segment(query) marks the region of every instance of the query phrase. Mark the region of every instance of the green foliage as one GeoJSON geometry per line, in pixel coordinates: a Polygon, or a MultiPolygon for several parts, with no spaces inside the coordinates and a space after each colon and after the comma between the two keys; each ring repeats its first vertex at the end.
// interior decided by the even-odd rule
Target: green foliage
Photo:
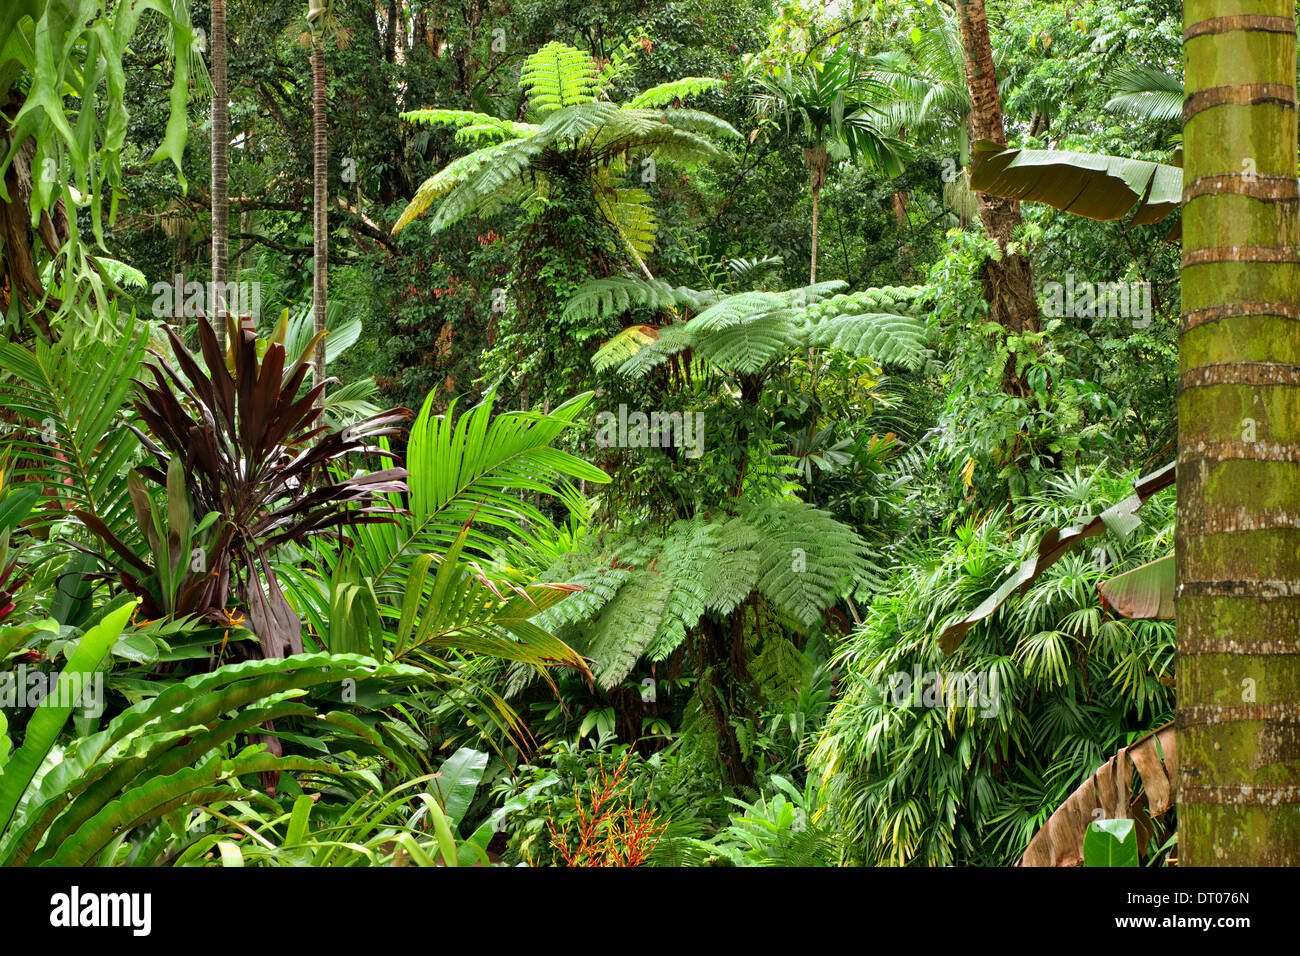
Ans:
{"type": "Polygon", "coordinates": [[[915,549],[863,614],[863,623],[837,651],[836,662],[845,669],[840,694],[811,754],[810,766],[835,793],[834,806],[863,862],[892,865],[1006,864],[1014,860],[1045,818],[1119,746],[1149,727],[1164,722],[1172,707],[1173,629],[1169,623],[1106,619],[1095,586],[1118,569],[1139,564],[1166,547],[1171,535],[1172,503],[1168,495],[1153,499],[1143,508],[1141,530],[1125,538],[1110,532],[1090,549],[1077,551],[1056,563],[1023,594],[975,629],[952,657],[942,658],[934,638],[946,623],[970,610],[1020,562],[1023,543],[1037,541],[1036,530],[1066,522],[1126,496],[1131,476],[1096,473],[1058,479],[1014,515],[1021,537],[1007,541],[1005,515],[994,513],[963,524],[915,549]],[[926,700],[915,679],[939,672],[983,675],[985,696],[926,700]]]}
{"type": "Polygon", "coordinates": [[[678,648],[707,611],[725,617],[753,594],[763,595],[797,630],[814,628],[828,607],[855,588],[866,569],[861,538],[851,529],[805,502],[790,500],[741,505],[739,514],[708,519],[701,517],[675,523],[661,539],[648,539],[569,554],[541,575],[541,581],[571,578],[571,583],[590,587],[577,598],[539,616],[536,623],[564,638],[574,649],[596,661],[595,677],[606,690],[621,684],[640,660],[662,661],[678,648]],[[592,569],[571,575],[575,566],[592,569]]]}

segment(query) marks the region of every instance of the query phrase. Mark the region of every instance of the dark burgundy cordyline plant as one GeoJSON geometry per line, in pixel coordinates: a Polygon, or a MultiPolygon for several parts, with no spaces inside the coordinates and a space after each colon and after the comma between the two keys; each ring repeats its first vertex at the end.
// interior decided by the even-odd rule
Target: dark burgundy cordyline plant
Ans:
{"type": "MultiPolygon", "coordinates": [[[[392,510],[382,494],[406,491],[406,469],[396,467],[339,480],[329,469],[357,453],[396,457],[376,446],[377,438],[399,434],[397,423],[411,416],[409,409],[393,408],[341,429],[318,423],[323,410],[315,406],[324,382],[297,396],[308,373],[313,341],[289,368],[283,344],[272,340],[259,361],[256,334],[229,321],[232,375],[209,321],[200,317],[197,330],[207,372],[170,329],[166,329],[180,374],[170,368],[161,355],[147,365],[154,384],[138,381],[134,405],[149,433],[129,425],[158,463],[139,467],[140,474],[167,488],[167,468],[175,457],[183,463],[195,517],[218,512],[214,542],[206,556],[206,573],[187,583],[184,605],[215,622],[229,622],[224,613],[231,595],[244,609],[248,628],[258,637],[264,657],[280,657],[302,652],[301,622],[284,597],[271,564],[271,550],[287,541],[302,542],[311,534],[341,525],[388,520],[392,510]]],[[[91,516],[80,517],[123,558],[121,544],[91,516]]],[[[121,578],[129,590],[149,599],[141,581],[125,571],[121,578]]]]}

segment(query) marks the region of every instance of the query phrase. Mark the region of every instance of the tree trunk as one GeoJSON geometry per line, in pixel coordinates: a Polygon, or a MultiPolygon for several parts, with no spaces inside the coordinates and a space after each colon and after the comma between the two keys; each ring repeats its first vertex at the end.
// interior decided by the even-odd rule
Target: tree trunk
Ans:
{"type": "MultiPolygon", "coordinates": [[[[1018,202],[980,193],[979,212],[984,228],[1003,252],[1001,260],[987,259],[984,268],[985,297],[992,317],[1010,336],[1039,331],[1040,325],[1032,269],[1027,259],[1019,254],[1008,254],[1006,250],[1022,220],[1018,202]]],[[[967,82],[971,103],[969,123],[972,142],[987,140],[1002,146],[1006,144],[1002,115],[983,0],[958,0],[957,6],[967,82]]],[[[1028,394],[1028,386],[1009,363],[1003,384],[1004,390],[1013,394],[1028,394]]]]}
{"type": "Polygon", "coordinates": [[[707,616],[701,617],[698,643],[700,671],[707,672],[707,680],[698,684],[702,706],[714,724],[719,759],[728,784],[733,788],[753,786],[753,774],[744,761],[742,751],[723,698],[735,680],[730,663],[732,655],[732,638],[721,623],[707,616]]]}
{"type": "Polygon", "coordinates": [[[211,57],[210,74],[212,86],[211,115],[211,277],[217,301],[209,302],[219,343],[225,342],[227,304],[224,297],[228,270],[228,224],[229,210],[228,187],[228,152],[230,136],[227,64],[226,0],[213,0],[211,7],[211,57]]]}
{"type": "Polygon", "coordinates": [[[1217,0],[1185,0],[1184,194],[1176,540],[1178,819],[1180,862],[1186,865],[1276,866],[1300,864],[1300,326],[1300,201],[1297,197],[1296,33],[1291,0],[1246,3],[1217,0]]]}
{"type": "Polygon", "coordinates": [[[827,148],[823,142],[814,147],[804,149],[804,156],[809,174],[809,181],[812,197],[812,208],[810,285],[816,283],[816,271],[818,248],[819,210],[819,195],[824,182],[829,160],[827,148]]]}
{"type": "MultiPolygon", "coordinates": [[[[326,329],[328,242],[327,198],[328,152],[326,119],[327,111],[327,89],[325,67],[323,57],[323,38],[313,35],[311,57],[313,92],[313,234],[314,268],[313,301],[314,332],[318,333],[326,329]]],[[[326,379],[326,349],[323,337],[315,347],[313,382],[318,385],[326,379]]],[[[323,392],[318,399],[318,405],[323,404],[324,398],[323,392]]]]}

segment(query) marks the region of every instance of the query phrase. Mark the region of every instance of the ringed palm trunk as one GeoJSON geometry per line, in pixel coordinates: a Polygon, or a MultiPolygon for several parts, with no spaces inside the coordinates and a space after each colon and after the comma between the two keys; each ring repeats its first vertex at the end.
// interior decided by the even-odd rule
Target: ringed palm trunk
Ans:
{"type": "MultiPolygon", "coordinates": [[[[314,331],[318,333],[326,329],[328,244],[327,193],[328,151],[326,119],[327,115],[327,91],[322,38],[313,35],[311,53],[313,92],[313,197],[314,269],[313,302],[314,331]]],[[[325,380],[326,350],[323,336],[315,347],[313,383],[318,384],[325,380]]],[[[318,401],[323,404],[323,392],[318,401]]]]}
{"type": "MultiPolygon", "coordinates": [[[[819,214],[819,198],[829,164],[828,151],[825,142],[820,142],[814,147],[804,149],[804,156],[809,172],[809,182],[812,195],[811,256],[809,285],[816,283],[816,269],[818,252],[819,214]]],[[[816,360],[816,349],[809,347],[808,356],[811,377],[810,390],[815,402],[818,370],[816,360]]]]}
{"type": "Polygon", "coordinates": [[[212,90],[211,113],[212,126],[211,139],[211,276],[214,290],[221,299],[208,305],[219,320],[215,324],[219,342],[224,342],[226,325],[224,318],[227,303],[223,299],[228,270],[228,223],[229,211],[228,188],[228,147],[230,138],[227,66],[226,0],[213,0],[211,7],[211,76],[212,90]]]}
{"type": "Polygon", "coordinates": [[[812,197],[811,254],[810,276],[809,285],[816,283],[816,271],[818,251],[819,227],[819,195],[824,183],[829,160],[826,143],[819,143],[815,146],[804,150],[804,157],[809,173],[809,181],[812,197]]]}
{"type": "MultiPolygon", "coordinates": [[[[1006,250],[1022,220],[1018,202],[981,193],[979,203],[980,217],[986,231],[1004,253],[999,261],[987,260],[984,267],[984,292],[993,318],[1012,336],[1040,330],[1040,325],[1032,269],[1027,259],[1019,254],[1007,254],[1006,250]]],[[[971,108],[969,122],[971,139],[975,141],[987,140],[1005,147],[1006,142],[987,21],[983,0],[958,0],[957,9],[971,108]]],[[[1002,385],[1009,394],[1028,394],[1028,387],[1022,377],[1016,375],[1011,362],[1002,385]]]]}
{"type": "Polygon", "coordinates": [[[1292,0],[1185,0],[1184,191],[1176,547],[1178,823],[1181,862],[1187,865],[1300,865],[1300,469],[1300,201],[1297,196],[1296,28],[1292,0]]]}

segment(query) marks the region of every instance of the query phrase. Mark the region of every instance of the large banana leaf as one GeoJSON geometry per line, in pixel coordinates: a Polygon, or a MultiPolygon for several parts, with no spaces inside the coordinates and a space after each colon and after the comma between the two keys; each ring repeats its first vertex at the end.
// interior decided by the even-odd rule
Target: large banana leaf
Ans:
{"type": "Polygon", "coordinates": [[[1118,575],[1098,584],[1097,589],[1104,605],[1118,616],[1131,619],[1174,620],[1175,570],[1174,554],[1162,558],[1118,575]]]}
{"type": "Polygon", "coordinates": [[[1082,863],[1086,828],[1095,819],[1133,819],[1138,833],[1138,845],[1142,846],[1152,833],[1150,819],[1164,814],[1174,806],[1178,769],[1173,723],[1155,729],[1123,749],[1104,764],[1055,811],[1030,841],[1017,866],[1075,866],[1082,863]],[[1132,776],[1136,768],[1144,790],[1135,799],[1131,797],[1132,776]]]}
{"type": "Polygon", "coordinates": [[[1180,207],[1182,195],[1182,170],[1175,166],[1148,161],[1059,150],[1007,149],[983,140],[975,146],[975,164],[971,177],[972,189],[1011,199],[1045,203],[1059,210],[1097,220],[1118,220],[1132,214],[1131,225],[1158,223],[1180,207]]]}

